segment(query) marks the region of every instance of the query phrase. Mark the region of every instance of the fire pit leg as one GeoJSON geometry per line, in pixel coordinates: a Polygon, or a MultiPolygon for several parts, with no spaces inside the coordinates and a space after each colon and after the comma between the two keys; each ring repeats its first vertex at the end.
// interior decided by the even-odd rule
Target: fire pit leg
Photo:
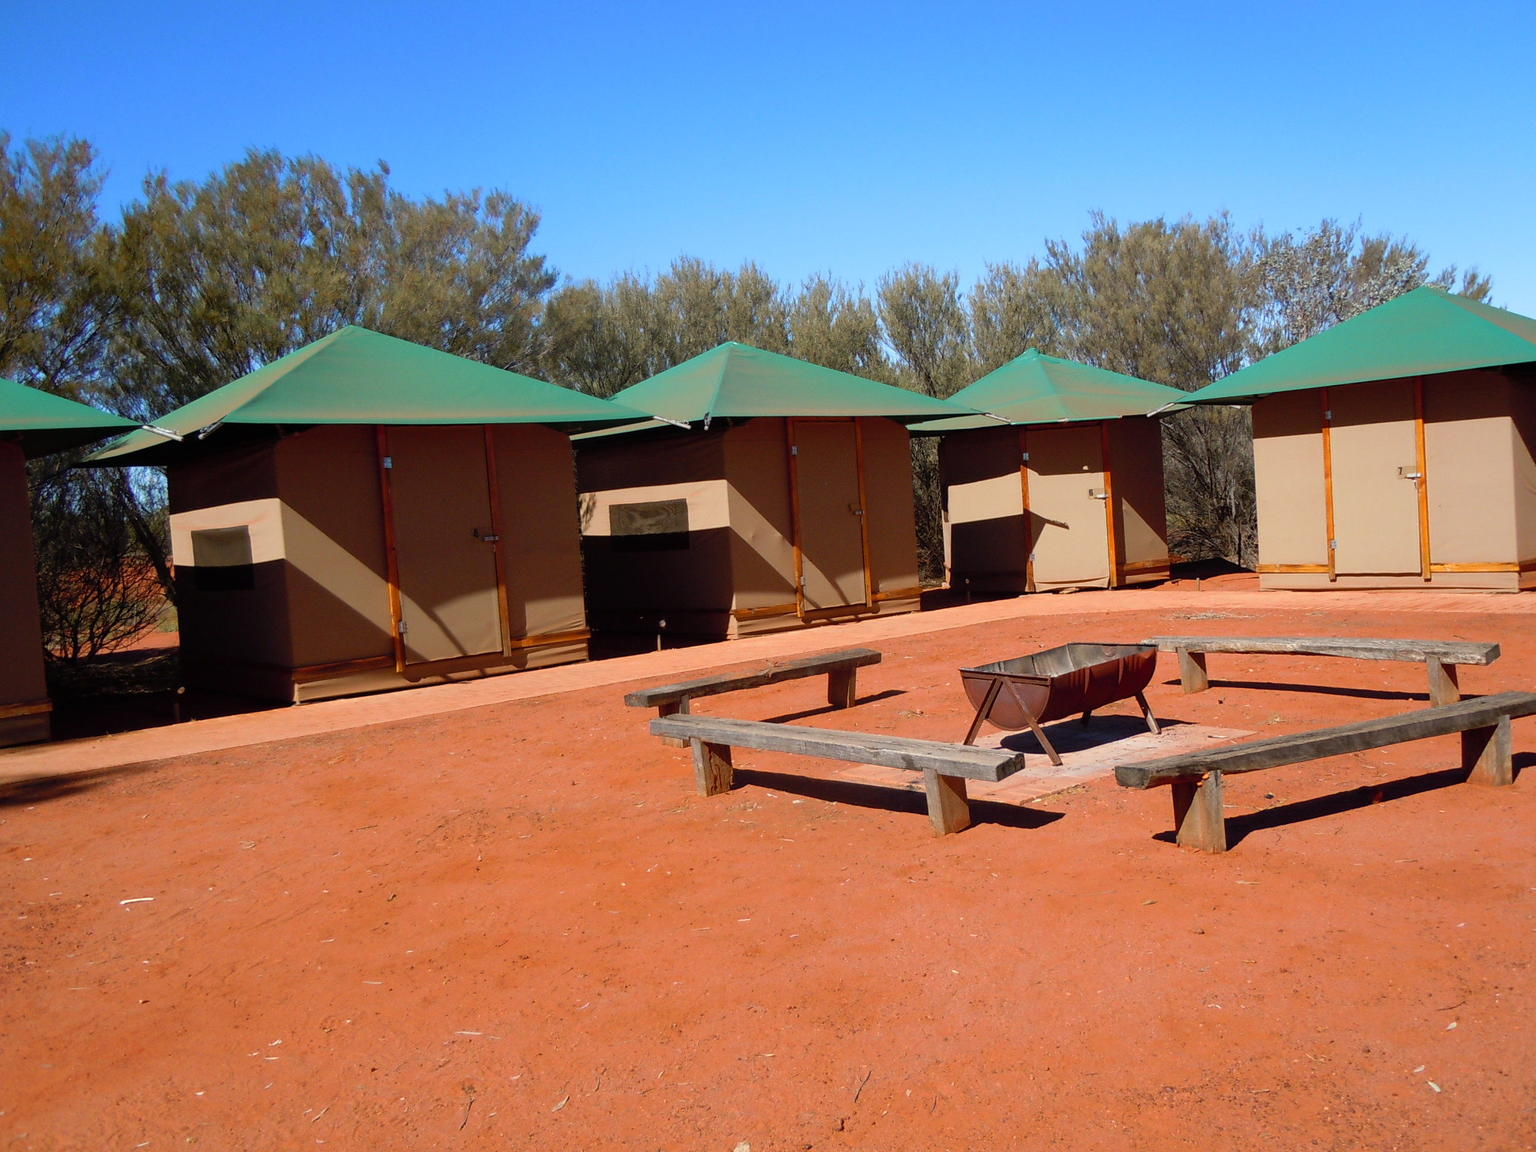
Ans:
{"type": "Polygon", "coordinates": [[[981,726],[983,719],[988,715],[1001,687],[1001,680],[993,679],[989,685],[983,700],[978,708],[968,731],[962,743],[966,745],[972,744],[981,726]]]}
{"type": "Polygon", "coordinates": [[[1027,724],[1043,748],[1053,766],[1060,766],[1062,762],[1060,757],[1036,719],[1033,713],[1026,705],[1013,681],[1009,679],[1008,687],[1027,724]]]}
{"type": "Polygon", "coordinates": [[[1155,735],[1160,734],[1160,727],[1142,692],[1135,692],[1135,698],[1141,708],[1150,732],[1155,735]]]}

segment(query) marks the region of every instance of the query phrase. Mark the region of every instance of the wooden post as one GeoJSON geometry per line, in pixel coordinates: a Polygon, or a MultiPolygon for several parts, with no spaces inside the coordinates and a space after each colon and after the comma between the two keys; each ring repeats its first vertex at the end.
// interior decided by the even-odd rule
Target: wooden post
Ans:
{"type": "MultiPolygon", "coordinates": [[[[658,705],[658,716],[663,717],[675,715],[685,715],[690,714],[690,700],[686,696],[679,700],[664,702],[658,705]]],[[[665,746],[681,748],[687,746],[689,741],[683,738],[671,737],[662,737],[662,742],[665,746]]]]}
{"type": "Polygon", "coordinates": [[[1137,690],[1135,698],[1142,710],[1144,718],[1152,735],[1160,735],[1160,727],[1156,718],[1146,700],[1143,692],[1137,690]]]}
{"type": "Polygon", "coordinates": [[[1184,693],[1189,694],[1206,690],[1209,687],[1206,652],[1178,651],[1181,684],[1184,693]]]}
{"type": "Polygon", "coordinates": [[[1324,474],[1325,516],[1327,574],[1329,582],[1337,582],[1336,558],[1336,531],[1334,499],[1331,433],[1332,414],[1329,390],[1325,388],[1320,391],[1322,405],[1321,442],[1324,474]]]}
{"type": "Polygon", "coordinates": [[[730,746],[694,739],[692,743],[697,787],[700,795],[709,796],[727,792],[732,788],[733,777],[732,750],[730,746]]]}
{"type": "Polygon", "coordinates": [[[1461,735],[1463,767],[1469,769],[1468,782],[1494,786],[1505,786],[1513,783],[1511,722],[1508,715],[1500,718],[1494,727],[1465,730],[1461,735]]]}
{"type": "Polygon", "coordinates": [[[1431,539],[1430,535],[1425,420],[1424,381],[1421,376],[1414,379],[1414,410],[1416,450],[1416,469],[1419,475],[1415,482],[1418,511],[1421,576],[1426,583],[1432,582],[1431,539]]]}
{"type": "Polygon", "coordinates": [[[1202,781],[1176,780],[1171,786],[1178,845],[1213,853],[1226,852],[1227,845],[1223,806],[1222,772],[1212,771],[1202,781]]]}
{"type": "Polygon", "coordinates": [[[970,826],[971,822],[965,778],[943,775],[933,770],[924,770],[925,790],[929,816],[937,835],[944,835],[961,831],[970,826]]]}
{"type": "Polygon", "coordinates": [[[852,707],[856,700],[856,667],[845,667],[831,670],[828,674],[828,704],[834,708],[844,709],[852,707]]]}
{"type": "Polygon", "coordinates": [[[1429,683],[1429,695],[1432,706],[1454,703],[1461,699],[1458,678],[1458,665],[1446,663],[1436,657],[1428,657],[1426,661],[1429,683]]]}

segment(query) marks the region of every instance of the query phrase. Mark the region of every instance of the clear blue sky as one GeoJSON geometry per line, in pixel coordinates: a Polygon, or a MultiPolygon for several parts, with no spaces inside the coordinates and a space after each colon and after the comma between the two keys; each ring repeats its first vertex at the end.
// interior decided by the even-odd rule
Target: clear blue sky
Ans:
{"type": "Polygon", "coordinates": [[[148,170],[197,180],[256,146],[363,167],[387,160],[397,188],[417,196],[478,187],[510,190],[543,214],[535,248],[573,279],[659,271],[685,253],[730,267],[750,258],[783,282],[824,271],[871,288],[881,274],[911,260],[958,272],[967,286],[992,262],[1029,260],[1049,237],[1078,238],[1095,207],[1123,221],[1229,212],[1238,224],[1286,231],[1333,217],[1413,240],[1439,265],[1475,266],[1494,277],[1494,302],[1536,316],[1536,3],[1300,2],[1284,3],[837,3],[561,3],[157,2],[3,0],[0,28],[9,49],[0,81],[0,126],[17,138],[63,134],[92,140],[109,170],[108,205],[131,200],[148,170]]]}

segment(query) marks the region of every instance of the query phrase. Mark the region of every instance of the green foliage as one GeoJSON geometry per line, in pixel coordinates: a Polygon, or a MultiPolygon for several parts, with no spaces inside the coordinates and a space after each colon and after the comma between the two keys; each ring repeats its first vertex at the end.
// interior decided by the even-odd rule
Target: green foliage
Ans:
{"type": "MultiPolygon", "coordinates": [[[[1487,299],[1489,279],[1450,267],[1432,274],[1427,257],[1412,243],[1329,220],[1294,235],[1239,231],[1226,216],[1121,223],[1096,212],[1078,241],[1047,240],[1041,257],[1022,265],[995,263],[966,291],[955,274],[912,263],[881,277],[872,296],[822,275],[788,288],[750,262],[732,271],[682,257],[660,274],[563,284],[532,247],[539,217],[508,193],[475,191],[414,200],[391,188],[388,168],[340,169],[319,158],[255,151],[202,181],[179,182],[154,174],[117,223],[102,224],[95,210],[101,184],[90,145],[81,140],[32,141],[17,149],[0,133],[0,373],[148,421],[350,322],[605,396],[732,339],[943,398],[1030,348],[1191,390],[1426,281],[1487,299]]],[[[1254,538],[1251,450],[1246,411],[1203,409],[1164,420],[1171,546],[1191,558],[1220,555],[1251,564],[1254,538]]],[[[66,496],[57,477],[39,507],[39,536],[60,533],[52,517],[82,515],[110,497],[148,567],[166,571],[158,490],[122,477],[66,496]]],[[[939,534],[936,463],[931,443],[913,449],[925,567],[936,571],[939,534]]]]}
{"type": "Polygon", "coordinates": [[[112,288],[124,321],[114,345],[114,369],[149,417],[178,406],[350,323],[514,370],[536,370],[538,319],[555,276],[529,248],[539,217],[505,192],[451,194],[439,200],[413,200],[389,188],[388,169],[340,171],[318,157],[287,159],[274,152],[253,152],[201,183],[171,183],[163,174],[146,180],[143,199],[129,206],[111,237],[112,288]]]}

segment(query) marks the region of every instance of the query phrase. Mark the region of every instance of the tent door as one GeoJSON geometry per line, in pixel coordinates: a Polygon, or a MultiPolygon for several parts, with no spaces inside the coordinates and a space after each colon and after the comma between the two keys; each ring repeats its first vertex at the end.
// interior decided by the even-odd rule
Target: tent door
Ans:
{"type": "Polygon", "coordinates": [[[1326,390],[1324,423],[1329,437],[1330,472],[1327,485],[1332,514],[1334,571],[1340,575],[1421,575],[1422,555],[1420,496],[1424,469],[1417,433],[1418,423],[1413,386],[1403,381],[1356,384],[1326,390]]]}
{"type": "Polygon", "coordinates": [[[1051,588],[1078,585],[1101,585],[1113,579],[1107,506],[1112,498],[1105,469],[1103,435],[1100,425],[1089,423],[1034,429],[1028,439],[1027,515],[1031,537],[1031,581],[1034,587],[1051,588]]]}
{"type": "Polygon", "coordinates": [[[855,418],[840,419],[789,419],[787,425],[791,456],[791,475],[798,613],[803,618],[818,618],[867,608],[872,600],[861,433],[855,418]]]}
{"type": "Polygon", "coordinates": [[[500,531],[494,516],[486,437],[482,428],[463,426],[421,427],[390,427],[381,436],[398,595],[394,606],[397,658],[402,666],[503,651],[503,617],[496,556],[500,531]]]}

